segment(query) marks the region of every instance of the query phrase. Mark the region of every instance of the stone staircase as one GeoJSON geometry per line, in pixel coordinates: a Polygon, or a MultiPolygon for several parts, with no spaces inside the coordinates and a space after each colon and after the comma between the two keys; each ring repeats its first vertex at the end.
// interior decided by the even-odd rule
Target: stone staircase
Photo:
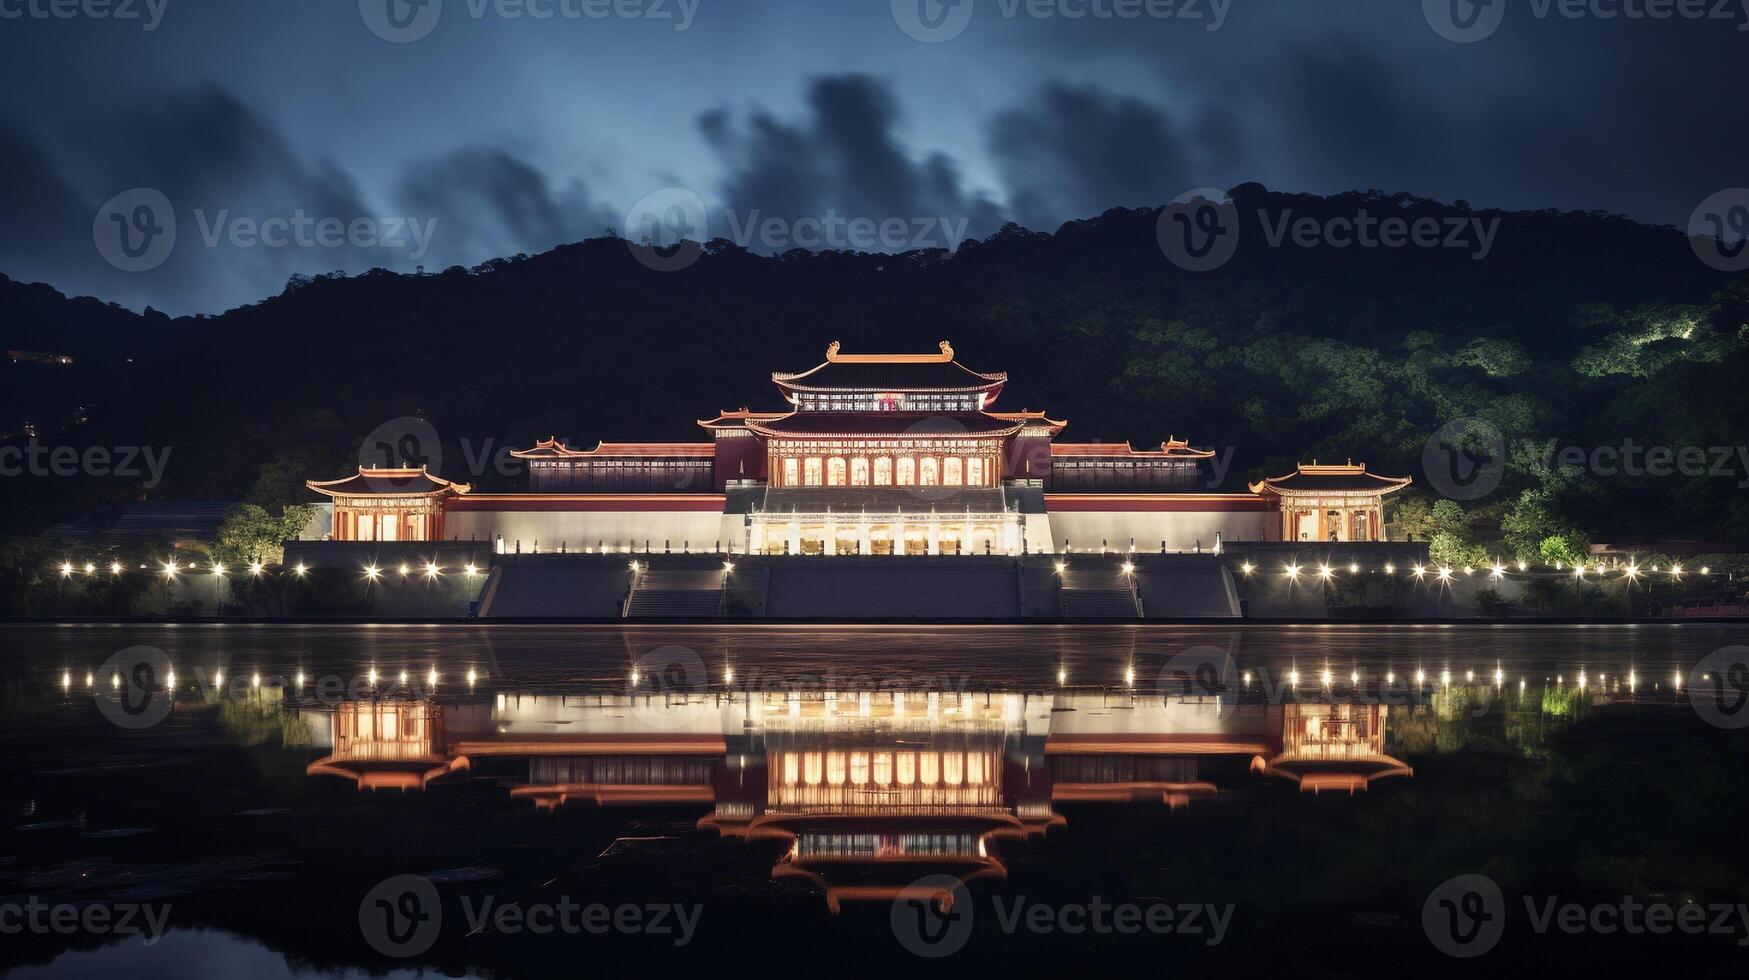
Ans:
{"type": "Polygon", "coordinates": [[[704,618],[717,617],[721,611],[726,571],[719,567],[707,569],[671,569],[651,568],[641,571],[636,575],[624,607],[624,617],[629,619],[704,618]]]}
{"type": "Polygon", "coordinates": [[[1059,592],[1062,617],[1068,618],[1115,619],[1139,619],[1142,614],[1132,577],[1114,569],[1079,569],[1069,568],[1059,575],[1059,592]]]}

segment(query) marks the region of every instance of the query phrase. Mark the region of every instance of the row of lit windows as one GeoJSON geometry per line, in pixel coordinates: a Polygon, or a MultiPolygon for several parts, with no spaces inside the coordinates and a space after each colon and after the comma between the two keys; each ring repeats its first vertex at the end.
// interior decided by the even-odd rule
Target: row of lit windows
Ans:
{"type": "Polygon", "coordinates": [[[920,392],[898,393],[831,392],[827,393],[797,393],[797,406],[804,411],[944,412],[969,412],[979,410],[982,396],[978,393],[928,393],[920,392]]]}
{"type": "Polygon", "coordinates": [[[786,785],[870,785],[888,786],[981,785],[992,781],[993,762],[987,752],[781,752],[782,783],[786,785]]]}
{"type": "Polygon", "coordinates": [[[941,458],[882,457],[870,458],[819,457],[787,458],[782,461],[782,486],[991,486],[994,481],[994,465],[982,457],[963,458],[950,456],[941,458]]]}

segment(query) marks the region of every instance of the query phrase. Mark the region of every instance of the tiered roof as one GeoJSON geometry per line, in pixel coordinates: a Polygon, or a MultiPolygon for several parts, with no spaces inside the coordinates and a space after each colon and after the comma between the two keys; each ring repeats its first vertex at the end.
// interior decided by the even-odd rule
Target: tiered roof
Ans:
{"type": "Polygon", "coordinates": [[[826,361],[807,371],[798,373],[773,372],[772,379],[788,395],[796,391],[937,392],[989,391],[986,403],[994,400],[1007,379],[1006,372],[984,373],[975,371],[957,362],[951,343],[942,340],[938,354],[846,354],[840,352],[840,344],[834,340],[827,349],[826,361]]]}
{"type": "Polygon", "coordinates": [[[1295,472],[1278,477],[1271,477],[1250,485],[1251,492],[1259,494],[1269,492],[1280,494],[1309,493],[1388,493],[1399,490],[1411,482],[1410,477],[1388,477],[1370,473],[1364,464],[1314,464],[1297,464],[1295,472]]]}
{"type": "Polygon", "coordinates": [[[307,481],[306,486],[313,491],[332,497],[363,496],[431,496],[452,493],[464,494],[472,490],[468,484],[455,483],[430,474],[424,466],[416,468],[369,468],[361,466],[355,475],[332,481],[307,481]]]}

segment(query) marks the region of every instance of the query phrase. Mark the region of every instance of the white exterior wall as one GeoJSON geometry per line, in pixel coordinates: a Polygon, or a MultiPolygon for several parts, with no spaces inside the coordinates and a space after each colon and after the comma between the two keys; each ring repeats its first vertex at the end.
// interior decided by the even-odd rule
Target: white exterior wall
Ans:
{"type": "Polygon", "coordinates": [[[524,553],[532,552],[537,545],[542,552],[557,552],[562,542],[571,551],[594,550],[600,542],[612,550],[644,551],[646,541],[651,550],[660,553],[667,547],[678,553],[684,548],[694,552],[710,552],[720,544],[738,553],[745,550],[746,538],[743,515],[705,512],[601,511],[597,512],[452,510],[445,517],[445,537],[490,541],[502,535],[506,551],[515,551],[519,540],[524,553]]]}
{"type": "Polygon", "coordinates": [[[1133,536],[1137,552],[1158,552],[1163,539],[1168,551],[1193,551],[1199,542],[1205,552],[1214,549],[1217,533],[1225,542],[1269,540],[1275,538],[1280,515],[1273,511],[1239,512],[1223,511],[1191,512],[1072,511],[1050,513],[1051,551],[1061,551],[1065,537],[1075,552],[1098,551],[1102,540],[1114,551],[1126,551],[1133,536]]]}

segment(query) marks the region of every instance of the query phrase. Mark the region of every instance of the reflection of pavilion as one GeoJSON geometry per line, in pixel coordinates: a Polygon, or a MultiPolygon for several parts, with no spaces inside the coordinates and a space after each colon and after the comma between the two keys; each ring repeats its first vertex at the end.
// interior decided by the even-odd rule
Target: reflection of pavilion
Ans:
{"type": "Polygon", "coordinates": [[[1413,772],[1385,751],[1386,706],[1367,704],[1247,704],[1209,698],[1137,698],[1091,693],[1044,695],[938,692],[726,692],[688,697],[497,695],[490,701],[449,705],[402,701],[342,702],[331,715],[332,753],[307,767],[310,775],[342,775],[364,788],[420,789],[444,773],[512,756],[526,759],[526,777],[510,793],[549,810],[580,800],[602,805],[686,804],[712,808],[698,823],[726,837],[784,845],[772,875],[816,883],[834,911],[846,899],[892,899],[923,874],[939,873],[965,880],[1006,876],[995,842],[1038,837],[1065,823],[1056,803],[1159,803],[1175,808],[1217,794],[1220,773],[1250,771],[1290,779],[1306,792],[1366,789],[1374,780],[1413,772]]]}

